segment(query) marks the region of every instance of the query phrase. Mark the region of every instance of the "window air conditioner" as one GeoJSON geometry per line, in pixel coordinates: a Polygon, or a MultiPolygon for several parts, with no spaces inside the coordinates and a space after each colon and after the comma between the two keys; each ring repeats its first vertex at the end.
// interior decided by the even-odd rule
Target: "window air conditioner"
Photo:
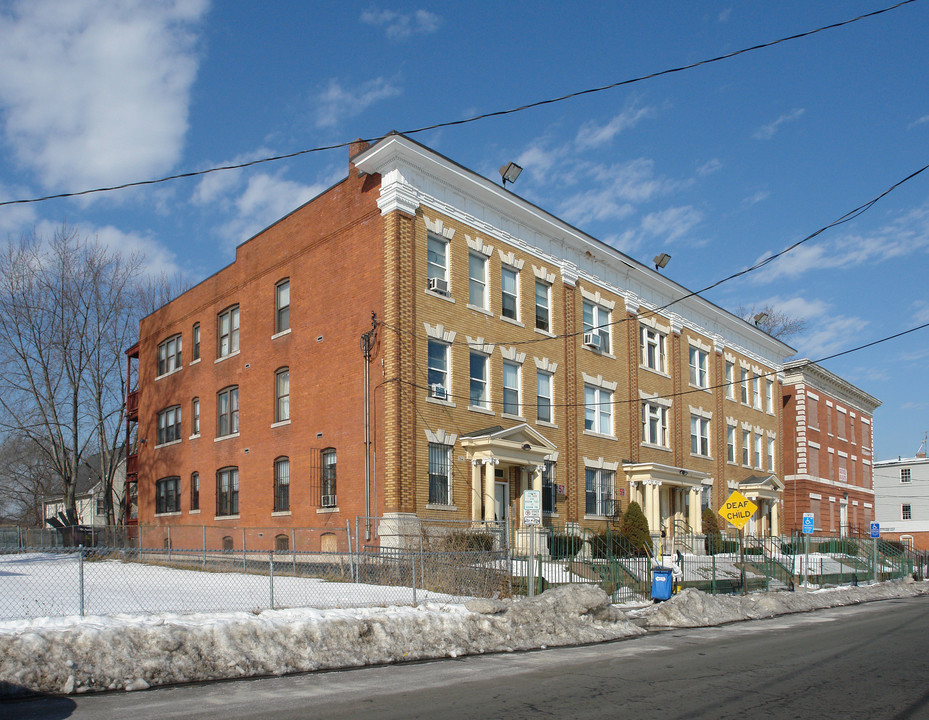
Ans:
{"type": "Polygon", "coordinates": [[[440,278],[429,278],[428,283],[428,289],[431,291],[437,292],[444,295],[448,294],[448,281],[440,278]]]}
{"type": "Polygon", "coordinates": [[[336,495],[322,495],[321,507],[327,508],[336,507],[336,495]]]}
{"type": "Polygon", "coordinates": [[[431,384],[431,397],[442,400],[447,400],[447,390],[443,385],[439,384],[431,384]]]}
{"type": "Polygon", "coordinates": [[[583,345],[596,349],[600,349],[601,345],[601,338],[599,334],[590,332],[592,333],[584,333],[583,340],[583,345]]]}

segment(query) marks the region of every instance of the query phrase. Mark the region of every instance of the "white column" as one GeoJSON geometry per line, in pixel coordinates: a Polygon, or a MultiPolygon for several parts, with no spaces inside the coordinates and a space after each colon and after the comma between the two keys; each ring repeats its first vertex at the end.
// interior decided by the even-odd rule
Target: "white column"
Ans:
{"type": "Polygon", "coordinates": [[[772,504],[771,511],[771,535],[775,536],[780,535],[779,520],[779,503],[776,499],[772,504]]]}
{"type": "Polygon", "coordinates": [[[702,534],[701,492],[700,488],[690,488],[690,515],[689,524],[693,532],[697,534],[702,534]]]}
{"type": "Polygon", "coordinates": [[[542,490],[542,485],[543,465],[534,466],[534,470],[532,476],[532,489],[541,492],[542,490]]]}
{"type": "Polygon", "coordinates": [[[482,461],[478,459],[472,459],[471,483],[472,487],[471,500],[471,517],[473,522],[480,522],[482,515],[482,495],[481,490],[482,484],[481,469],[482,461]]]}
{"type": "Polygon", "coordinates": [[[494,459],[489,458],[484,460],[484,520],[491,523],[494,519],[495,476],[494,467],[496,463],[494,459]]]}
{"type": "Polygon", "coordinates": [[[651,513],[649,523],[651,532],[656,534],[660,533],[661,504],[660,491],[660,485],[656,484],[651,484],[649,488],[651,495],[651,513]]]}

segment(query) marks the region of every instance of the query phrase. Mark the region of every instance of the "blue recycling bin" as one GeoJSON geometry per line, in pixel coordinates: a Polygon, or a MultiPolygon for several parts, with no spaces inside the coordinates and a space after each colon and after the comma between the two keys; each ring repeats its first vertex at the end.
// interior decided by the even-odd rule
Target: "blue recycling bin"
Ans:
{"type": "Polygon", "coordinates": [[[664,601],[671,599],[673,583],[671,568],[657,567],[652,568],[652,584],[651,597],[657,601],[664,601]]]}

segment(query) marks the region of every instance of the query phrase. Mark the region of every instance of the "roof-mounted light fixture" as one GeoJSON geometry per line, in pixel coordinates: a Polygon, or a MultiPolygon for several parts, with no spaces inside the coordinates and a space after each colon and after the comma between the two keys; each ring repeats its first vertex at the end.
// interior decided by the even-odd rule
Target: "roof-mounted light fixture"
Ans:
{"type": "Polygon", "coordinates": [[[758,326],[766,321],[769,317],[768,313],[764,312],[759,312],[753,316],[755,326],[758,326]]]}
{"type": "Polygon", "coordinates": [[[501,175],[503,187],[507,182],[514,183],[522,171],[522,167],[513,162],[509,162],[508,164],[501,166],[499,171],[501,175]]]}
{"type": "Polygon", "coordinates": [[[653,261],[655,265],[655,270],[663,269],[667,265],[671,258],[669,254],[665,253],[661,253],[655,257],[653,261]]]}

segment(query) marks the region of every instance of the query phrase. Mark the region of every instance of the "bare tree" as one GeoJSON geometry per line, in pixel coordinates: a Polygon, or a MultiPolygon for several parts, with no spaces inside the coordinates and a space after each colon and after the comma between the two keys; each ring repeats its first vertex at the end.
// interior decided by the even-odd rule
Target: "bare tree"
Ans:
{"type": "Polygon", "coordinates": [[[29,527],[40,526],[43,522],[43,500],[45,496],[56,493],[58,487],[53,469],[49,466],[43,453],[29,438],[13,435],[0,442],[0,513],[4,521],[29,527]]]}
{"type": "Polygon", "coordinates": [[[760,307],[752,305],[748,307],[741,305],[736,309],[735,314],[756,326],[773,337],[783,340],[804,333],[807,327],[806,319],[790,315],[786,312],[780,310],[769,304],[760,307]]]}
{"type": "Polygon", "coordinates": [[[107,500],[108,522],[116,523],[112,499],[112,484],[121,455],[124,408],[125,362],[123,352],[137,332],[139,294],[135,288],[142,258],[127,258],[80,237],[75,229],[63,226],[48,239],[32,233],[9,245],[0,260],[0,406],[4,411],[0,428],[29,439],[42,453],[58,479],[67,509],[75,511],[75,484],[81,462],[90,454],[101,453],[100,468],[107,500]]]}

